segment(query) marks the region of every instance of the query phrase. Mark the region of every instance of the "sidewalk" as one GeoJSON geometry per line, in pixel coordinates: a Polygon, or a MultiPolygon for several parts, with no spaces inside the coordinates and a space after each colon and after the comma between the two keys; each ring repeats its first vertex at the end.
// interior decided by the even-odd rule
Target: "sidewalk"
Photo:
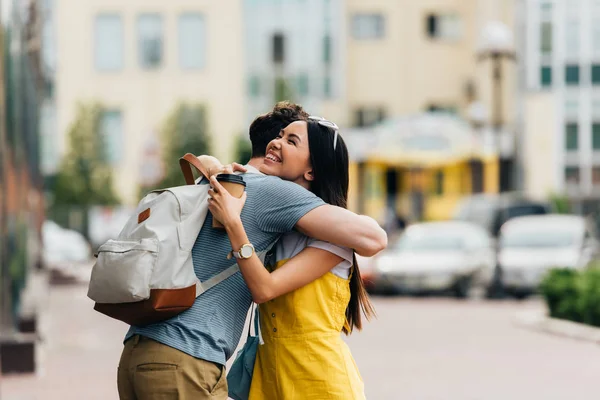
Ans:
{"type": "Polygon", "coordinates": [[[40,319],[40,332],[42,343],[38,349],[38,372],[34,375],[16,375],[0,376],[0,400],[82,400],[103,400],[118,399],[116,387],[116,370],[122,347],[122,340],[127,329],[125,324],[106,317],[93,310],[93,302],[86,297],[87,285],[85,278],[91,272],[87,267],[79,271],[80,282],[66,285],[52,286],[46,296],[47,300],[40,319]]]}

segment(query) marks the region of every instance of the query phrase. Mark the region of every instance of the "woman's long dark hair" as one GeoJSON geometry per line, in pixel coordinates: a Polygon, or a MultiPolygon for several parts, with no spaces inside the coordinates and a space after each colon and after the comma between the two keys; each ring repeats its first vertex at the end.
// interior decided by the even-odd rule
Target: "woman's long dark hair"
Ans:
{"type": "MultiPolygon", "coordinates": [[[[314,179],[311,183],[311,191],[329,204],[341,207],[347,208],[349,181],[349,157],[347,147],[341,136],[337,136],[337,144],[334,151],[334,143],[335,131],[314,121],[308,120],[308,136],[310,155],[314,179]]],[[[354,257],[350,283],[351,297],[346,312],[346,317],[348,325],[343,328],[344,333],[349,334],[355,329],[362,330],[362,313],[368,320],[375,316],[375,311],[363,283],[355,255],[354,257]]]]}

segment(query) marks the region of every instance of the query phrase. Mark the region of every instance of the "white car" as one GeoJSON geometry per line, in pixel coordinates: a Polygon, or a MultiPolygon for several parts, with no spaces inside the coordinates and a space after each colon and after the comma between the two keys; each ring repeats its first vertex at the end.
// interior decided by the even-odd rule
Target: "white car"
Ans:
{"type": "Polygon", "coordinates": [[[68,264],[88,262],[92,256],[91,247],[83,235],[76,231],[64,228],[52,221],[47,220],[43,222],[42,233],[44,262],[51,268],[61,267],[68,264]]]}
{"type": "Polygon", "coordinates": [[[498,260],[501,281],[505,291],[518,297],[522,298],[534,292],[549,269],[556,267],[562,267],[578,269],[584,268],[594,259],[598,256],[599,244],[594,226],[584,217],[573,215],[551,215],[519,217],[507,222],[502,228],[500,234],[498,260]]]}
{"type": "Polygon", "coordinates": [[[412,292],[452,290],[458,298],[469,297],[471,287],[478,285],[487,286],[491,280],[495,264],[495,254],[490,237],[486,230],[474,224],[455,221],[414,224],[408,227],[395,243],[391,245],[379,256],[373,260],[376,277],[375,285],[382,291],[390,290],[412,292]]]}

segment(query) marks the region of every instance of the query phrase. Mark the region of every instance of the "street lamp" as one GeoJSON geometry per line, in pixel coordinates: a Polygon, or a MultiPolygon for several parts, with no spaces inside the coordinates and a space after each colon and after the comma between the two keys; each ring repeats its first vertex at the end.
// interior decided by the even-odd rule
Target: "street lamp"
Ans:
{"type": "MultiPolygon", "coordinates": [[[[481,33],[479,45],[477,52],[478,60],[483,61],[489,59],[492,64],[492,76],[493,80],[492,99],[492,126],[497,143],[499,143],[499,138],[503,124],[502,83],[503,85],[502,60],[516,60],[513,40],[513,36],[510,28],[503,23],[498,21],[490,21],[484,25],[481,33]]],[[[501,154],[500,167],[500,191],[505,191],[513,186],[510,178],[513,173],[514,165],[514,160],[516,149],[516,145],[513,150],[513,155],[505,157],[501,154]]]]}

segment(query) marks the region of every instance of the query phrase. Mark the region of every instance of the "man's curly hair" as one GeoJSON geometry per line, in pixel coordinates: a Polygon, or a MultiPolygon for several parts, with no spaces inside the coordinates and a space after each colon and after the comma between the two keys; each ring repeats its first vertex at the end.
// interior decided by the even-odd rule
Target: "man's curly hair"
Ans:
{"type": "Polygon", "coordinates": [[[251,123],[249,130],[249,134],[252,145],[252,158],[265,156],[268,143],[277,137],[282,129],[294,121],[303,120],[307,120],[309,114],[304,110],[302,106],[288,101],[279,101],[270,112],[259,116],[251,123]]]}

